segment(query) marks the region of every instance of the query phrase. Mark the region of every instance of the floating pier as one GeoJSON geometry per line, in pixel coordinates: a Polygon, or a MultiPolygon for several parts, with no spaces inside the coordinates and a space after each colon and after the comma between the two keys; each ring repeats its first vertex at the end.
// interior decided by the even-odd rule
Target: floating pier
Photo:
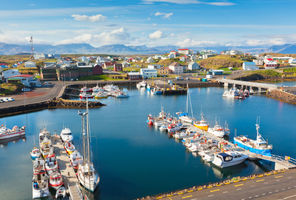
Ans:
{"type": "Polygon", "coordinates": [[[62,142],[59,136],[57,135],[53,135],[52,137],[53,147],[55,148],[55,152],[56,156],[59,166],[59,168],[63,178],[64,184],[70,195],[71,199],[72,200],[80,200],[84,199],[84,197],[79,187],[79,182],[76,176],[75,172],[70,163],[70,159],[65,150],[62,142]]]}

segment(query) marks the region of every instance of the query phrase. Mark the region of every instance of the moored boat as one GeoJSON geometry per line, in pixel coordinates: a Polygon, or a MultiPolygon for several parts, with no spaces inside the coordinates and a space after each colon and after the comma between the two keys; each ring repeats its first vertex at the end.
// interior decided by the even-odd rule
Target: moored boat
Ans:
{"type": "Polygon", "coordinates": [[[56,172],[58,171],[51,173],[49,176],[49,186],[55,189],[56,190],[62,186],[64,185],[62,177],[63,176],[59,173],[61,172],[56,172]]]}
{"type": "Polygon", "coordinates": [[[208,122],[204,119],[203,114],[201,114],[201,120],[200,121],[196,121],[194,122],[194,126],[204,131],[208,131],[209,126],[208,122]]]}
{"type": "Polygon", "coordinates": [[[216,123],[214,127],[213,128],[209,128],[208,131],[210,133],[218,137],[222,137],[221,138],[225,136],[225,134],[226,134],[224,129],[221,125],[220,126],[216,120],[216,123]]]}
{"type": "Polygon", "coordinates": [[[30,153],[32,161],[33,160],[36,160],[34,159],[40,158],[41,153],[39,148],[35,147],[34,147],[32,151],[30,153]]]}
{"type": "Polygon", "coordinates": [[[12,129],[8,129],[5,125],[2,125],[0,129],[0,141],[3,140],[12,138],[21,136],[25,135],[25,129],[24,125],[23,127],[14,126],[12,129]]]}
{"type": "Polygon", "coordinates": [[[272,146],[273,145],[269,145],[259,132],[259,128],[260,128],[259,124],[256,124],[257,135],[256,140],[254,140],[250,139],[245,136],[240,136],[234,137],[234,144],[238,145],[237,146],[247,150],[254,153],[263,155],[267,156],[271,156],[272,146]]]}
{"type": "Polygon", "coordinates": [[[68,155],[70,155],[75,151],[75,147],[74,144],[73,144],[70,142],[66,142],[64,145],[64,147],[68,155]]]}
{"type": "Polygon", "coordinates": [[[70,129],[69,128],[66,128],[62,129],[62,130],[60,134],[61,138],[63,142],[71,142],[73,139],[72,133],[70,129]]]}
{"type": "Polygon", "coordinates": [[[227,152],[216,153],[212,162],[214,165],[220,168],[230,167],[233,166],[243,163],[248,157],[247,155],[242,154],[238,152],[233,151],[225,153],[227,152]]]}

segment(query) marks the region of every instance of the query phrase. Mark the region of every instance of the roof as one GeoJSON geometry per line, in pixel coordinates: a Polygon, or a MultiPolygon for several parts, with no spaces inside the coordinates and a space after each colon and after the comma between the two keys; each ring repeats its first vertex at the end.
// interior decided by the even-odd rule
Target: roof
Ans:
{"type": "Polygon", "coordinates": [[[132,75],[139,75],[137,76],[141,75],[140,72],[130,72],[127,74],[131,76],[132,75]]]}
{"type": "Polygon", "coordinates": [[[177,62],[174,62],[169,65],[171,66],[179,66],[181,65],[177,62]]]}

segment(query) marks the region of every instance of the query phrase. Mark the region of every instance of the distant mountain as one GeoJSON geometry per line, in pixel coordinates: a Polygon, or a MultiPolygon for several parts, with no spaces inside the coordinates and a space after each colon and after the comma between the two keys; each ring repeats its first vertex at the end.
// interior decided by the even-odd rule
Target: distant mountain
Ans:
{"type": "MultiPolygon", "coordinates": [[[[106,45],[99,47],[93,47],[92,45],[85,43],[79,43],[75,44],[52,45],[48,44],[35,44],[34,47],[35,52],[43,53],[60,54],[86,54],[88,53],[109,54],[162,54],[167,53],[172,50],[176,50],[181,47],[172,45],[164,46],[148,47],[144,45],[136,46],[129,46],[121,44],[106,45]]],[[[220,46],[198,47],[190,47],[191,50],[198,51],[208,49],[214,50],[218,52],[218,53],[224,50],[229,50],[233,49],[238,50],[245,52],[256,53],[270,52],[283,53],[290,53],[288,54],[296,53],[296,44],[284,44],[286,45],[270,46],[272,47],[262,46],[220,46]]],[[[25,45],[21,44],[12,44],[0,43],[0,55],[10,55],[30,53],[31,49],[29,44],[25,45]]]]}

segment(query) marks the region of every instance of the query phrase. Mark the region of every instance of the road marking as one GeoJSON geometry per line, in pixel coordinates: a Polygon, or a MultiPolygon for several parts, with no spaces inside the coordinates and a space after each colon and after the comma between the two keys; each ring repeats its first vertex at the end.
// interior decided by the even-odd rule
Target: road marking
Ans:
{"type": "Polygon", "coordinates": [[[284,188],[280,189],[283,191],[286,189],[284,188]]]}
{"type": "Polygon", "coordinates": [[[228,193],[228,191],[224,191],[223,194],[228,193]]]}
{"type": "Polygon", "coordinates": [[[193,190],[188,190],[190,191],[186,191],[190,193],[191,192],[193,192],[193,190]]]}
{"type": "Polygon", "coordinates": [[[275,176],[275,178],[280,178],[284,176],[280,175],[279,176],[275,176]]]}
{"type": "Polygon", "coordinates": [[[234,185],[234,187],[239,187],[245,185],[243,184],[237,184],[239,185],[234,185]]]}
{"type": "Polygon", "coordinates": [[[279,192],[279,190],[275,190],[275,192],[279,192]]]}
{"type": "Polygon", "coordinates": [[[178,192],[177,194],[182,195],[180,194],[184,194],[184,192],[178,192]]]}
{"type": "Polygon", "coordinates": [[[256,195],[253,197],[257,197],[256,198],[260,195],[256,195]]]}
{"type": "Polygon", "coordinates": [[[252,196],[249,196],[251,197],[247,197],[250,199],[252,199],[252,196]]]}
{"type": "Polygon", "coordinates": [[[265,180],[263,179],[259,179],[261,180],[257,180],[256,182],[261,182],[265,180]]]}
{"type": "Polygon", "coordinates": [[[288,177],[288,179],[292,179],[292,177],[288,177]]]}
{"type": "Polygon", "coordinates": [[[272,194],[271,190],[270,192],[267,193],[272,194]]]}
{"type": "Polygon", "coordinates": [[[192,195],[190,195],[182,197],[182,199],[184,199],[192,197],[192,195]]]}
{"type": "Polygon", "coordinates": [[[217,190],[212,190],[209,192],[216,192],[221,190],[219,189],[215,189],[217,190]]]}
{"type": "Polygon", "coordinates": [[[266,195],[266,193],[262,193],[262,196],[266,195]]]}
{"type": "Polygon", "coordinates": [[[208,195],[208,197],[214,197],[213,193],[212,195],[208,195]]]}
{"type": "Polygon", "coordinates": [[[235,189],[238,191],[242,189],[240,188],[235,189]]]}

